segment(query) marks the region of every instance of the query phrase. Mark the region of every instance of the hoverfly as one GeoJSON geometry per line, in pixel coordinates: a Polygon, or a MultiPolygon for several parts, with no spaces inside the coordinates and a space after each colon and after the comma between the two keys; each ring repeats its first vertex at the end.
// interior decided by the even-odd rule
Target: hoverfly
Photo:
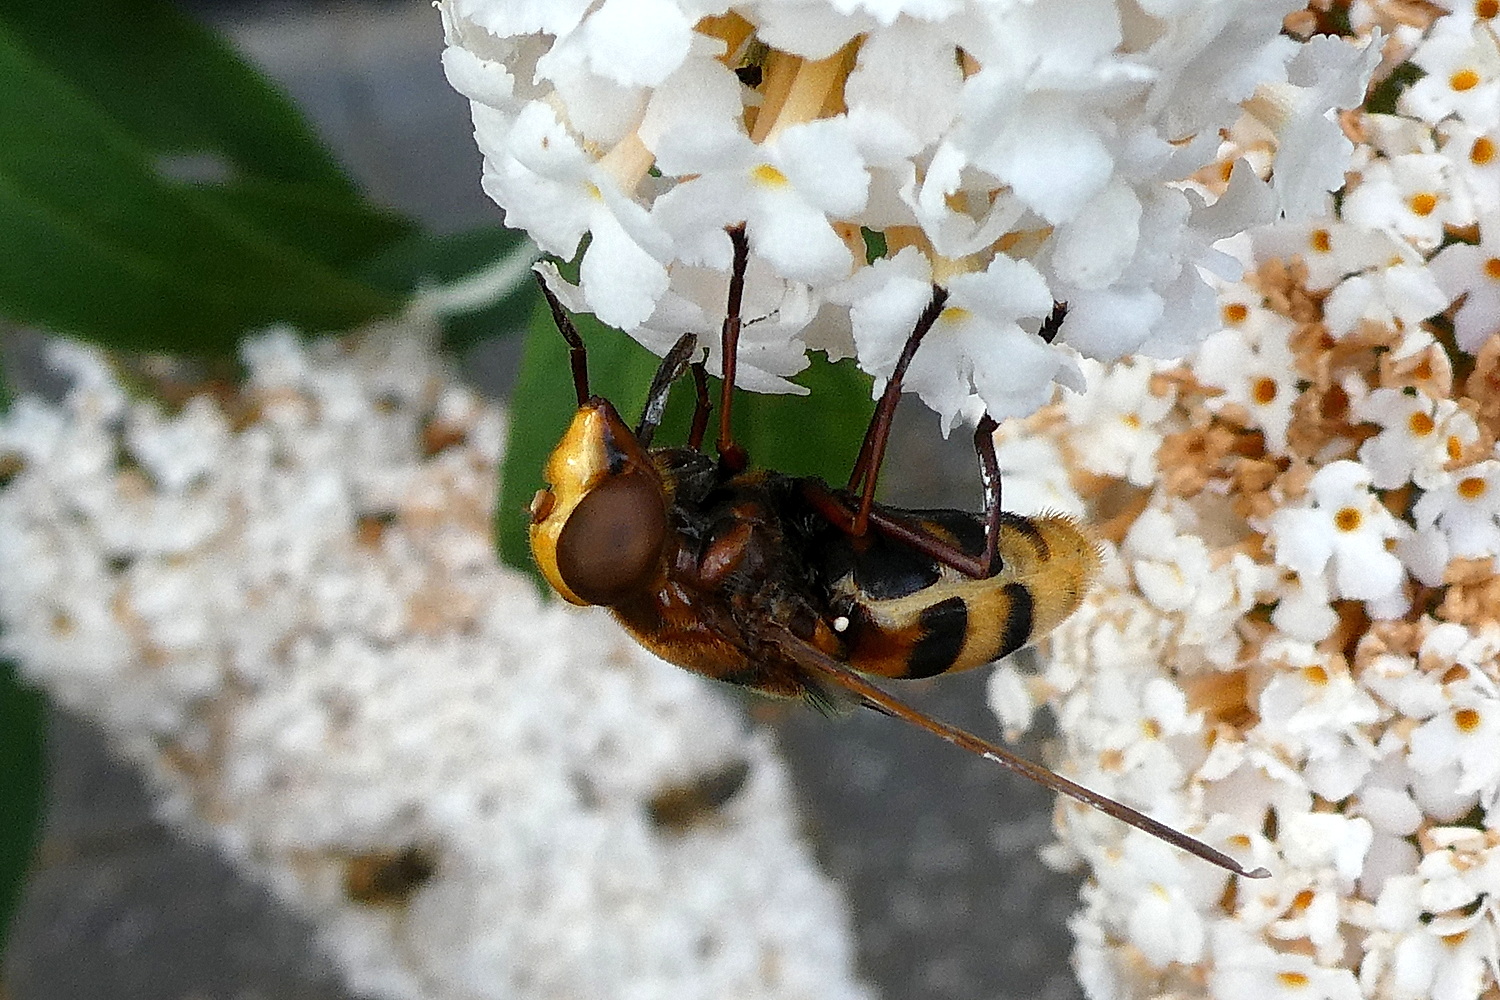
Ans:
{"type": "MultiPolygon", "coordinates": [[[[529,539],[536,564],[555,591],[571,604],[604,606],[647,650],[693,672],[773,696],[799,698],[827,713],[837,705],[835,695],[917,726],[1237,874],[1265,878],[1265,868],[1248,871],[1222,852],[990,742],[924,714],[872,683],[867,677],[916,678],[969,669],[1005,656],[1045,635],[1076,609],[1100,564],[1096,545],[1072,519],[1060,514],[1025,517],[1002,511],[992,417],[981,418],[974,435],[985,493],[985,512],[894,509],[874,502],[875,488],[903,379],[914,354],[943,309],[947,292],[936,284],[877,404],[846,488],[751,467],[729,430],[748,246],[743,225],[728,228],[734,256],[722,337],[722,377],[714,458],[703,449],[712,406],[695,336],[686,333],[667,354],[652,380],[640,422],[630,430],[608,400],[590,393],[584,343],[557,297],[541,282],[558,328],[568,345],[578,409],[543,470],[546,484],[531,501],[529,539]],[[651,447],[671,386],[690,371],[697,395],[686,446],[651,447]]],[[[1041,334],[1055,337],[1066,310],[1059,304],[1041,334]]]]}

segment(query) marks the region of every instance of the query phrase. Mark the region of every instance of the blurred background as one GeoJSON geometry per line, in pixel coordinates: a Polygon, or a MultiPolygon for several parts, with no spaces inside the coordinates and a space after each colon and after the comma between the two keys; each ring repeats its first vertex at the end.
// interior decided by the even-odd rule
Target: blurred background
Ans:
{"type": "MultiPolygon", "coordinates": [[[[1068,968],[1067,915],[1076,903],[1076,879],[1047,871],[1035,853],[1049,838],[1051,796],[982,761],[887,719],[863,715],[829,721],[800,708],[746,701],[746,712],[777,731],[798,783],[808,833],[827,870],[842,884],[855,915],[861,971],[886,997],[913,1000],[1035,998],[1063,1000],[1081,995],[1068,968]]],[[[150,801],[135,774],[111,758],[106,740],[84,720],[49,711],[46,812],[34,866],[6,948],[3,989],[15,1000],[103,996],[149,1000],[330,1000],[348,996],[331,965],[315,952],[310,928],[214,855],[153,820],[150,801]]],[[[183,7],[218,31],[294,100],[366,195],[441,234],[499,221],[499,211],[479,190],[480,157],[472,141],[467,102],[448,87],[440,67],[441,33],[437,13],[425,2],[268,3],[194,0],[183,7]]],[[[899,421],[883,481],[887,500],[905,506],[979,506],[978,479],[966,434],[941,442],[935,417],[912,406],[899,421]]],[[[925,711],[981,734],[995,734],[981,671],[904,688],[925,711]]],[[[502,400],[513,384],[521,340],[513,337],[477,344],[461,358],[465,378],[502,400]]]]}

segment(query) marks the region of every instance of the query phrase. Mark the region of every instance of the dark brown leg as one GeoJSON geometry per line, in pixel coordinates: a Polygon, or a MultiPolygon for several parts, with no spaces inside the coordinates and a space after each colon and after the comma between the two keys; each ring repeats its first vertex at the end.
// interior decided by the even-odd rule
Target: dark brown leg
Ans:
{"type": "Polygon", "coordinates": [[[852,534],[863,536],[870,521],[876,485],[888,440],[895,409],[900,397],[904,376],[919,345],[940,315],[948,293],[940,286],[934,285],[932,297],[909,336],[871,419],[847,487],[852,492],[860,492],[860,504],[852,528],[852,534]]]}
{"type": "Polygon", "coordinates": [[[746,268],[748,264],[748,247],[744,223],[726,228],[733,247],[733,261],[725,319],[722,328],[721,353],[722,379],[717,449],[723,466],[732,472],[740,472],[748,465],[748,457],[744,449],[733,441],[731,425],[731,404],[736,374],[738,340],[741,327],[741,312],[746,268]]]}
{"type": "Polygon", "coordinates": [[[697,352],[697,337],[689,332],[682,335],[663,359],[650,385],[646,402],[635,435],[642,448],[649,447],[655,432],[663,417],[671,387],[689,366],[691,357],[697,352]]]}
{"type": "MultiPolygon", "coordinates": [[[[906,522],[878,509],[871,509],[868,518],[868,526],[941,564],[949,566],[974,579],[981,579],[993,574],[984,557],[971,556],[946,541],[931,534],[918,524],[906,522]]],[[[803,497],[834,527],[852,536],[859,535],[854,529],[857,512],[818,479],[804,479],[798,481],[803,497]]],[[[998,543],[998,526],[993,536],[987,535],[987,548],[998,543]]],[[[997,557],[993,562],[996,573],[1000,567],[997,557]]],[[[986,531],[992,530],[987,522],[986,531]]]]}
{"type": "Polygon", "coordinates": [[[985,532],[986,544],[979,577],[987,578],[1000,571],[1001,563],[998,552],[998,545],[1001,516],[1001,487],[1002,479],[994,446],[993,435],[999,424],[986,412],[978,422],[974,434],[974,443],[979,462],[981,479],[984,491],[985,532]]]}
{"type": "Polygon", "coordinates": [[[570,361],[578,406],[582,406],[590,397],[585,346],[573,322],[539,273],[533,272],[542,292],[550,307],[556,326],[570,348],[570,361]]]}
{"type": "Polygon", "coordinates": [[[1067,314],[1068,308],[1067,303],[1054,301],[1053,310],[1043,324],[1039,331],[1039,336],[1047,343],[1051,345],[1059,333],[1061,326],[1067,314]]]}
{"type": "Polygon", "coordinates": [[[695,451],[701,451],[703,439],[705,435],[711,407],[709,396],[706,372],[702,362],[695,362],[690,367],[694,383],[696,400],[688,443],[688,447],[695,451]]]}

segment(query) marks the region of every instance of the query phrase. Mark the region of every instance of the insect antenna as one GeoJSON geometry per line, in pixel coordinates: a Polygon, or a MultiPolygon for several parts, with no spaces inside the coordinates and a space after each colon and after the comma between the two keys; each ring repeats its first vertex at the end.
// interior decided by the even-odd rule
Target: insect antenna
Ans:
{"type": "Polygon", "coordinates": [[[656,372],[650,385],[640,421],[635,431],[635,436],[642,447],[649,447],[654,434],[662,419],[672,385],[686,371],[697,348],[697,337],[689,332],[682,335],[663,359],[656,372]]]}
{"type": "Polygon", "coordinates": [[[569,346],[570,362],[578,406],[583,406],[590,397],[586,348],[571,318],[551,290],[540,272],[532,271],[550,308],[557,328],[569,346]]]}
{"type": "Polygon", "coordinates": [[[1167,825],[968,732],[932,718],[884,691],[842,663],[806,644],[782,626],[771,624],[765,630],[766,639],[781,653],[822,679],[838,685],[859,697],[868,706],[884,714],[900,718],[1054,791],[1071,797],[1230,872],[1250,878],[1267,878],[1271,873],[1263,867],[1247,870],[1231,857],[1167,825]]]}

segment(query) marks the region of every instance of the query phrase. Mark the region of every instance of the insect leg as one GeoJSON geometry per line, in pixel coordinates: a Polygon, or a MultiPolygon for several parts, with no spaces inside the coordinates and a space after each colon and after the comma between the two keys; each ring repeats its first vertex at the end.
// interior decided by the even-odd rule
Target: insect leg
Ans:
{"type": "Polygon", "coordinates": [[[948,294],[941,286],[934,285],[931,299],[918,320],[907,340],[873,414],[848,484],[849,491],[860,491],[860,504],[850,531],[855,535],[864,535],[870,522],[876,484],[888,441],[894,412],[901,393],[902,381],[918,346],[940,315],[948,294]]]}
{"type": "Polygon", "coordinates": [[[691,358],[697,351],[697,337],[689,332],[682,335],[663,359],[653,378],[635,435],[642,448],[648,448],[663,415],[671,387],[689,366],[691,358]]]}
{"type": "Polygon", "coordinates": [[[590,397],[587,367],[586,348],[571,318],[547,285],[540,273],[533,272],[543,294],[549,305],[557,328],[569,346],[572,373],[578,405],[582,406],[590,397]]]}
{"type": "MultiPolygon", "coordinates": [[[[1002,567],[998,551],[998,543],[1002,516],[1001,495],[1002,479],[995,450],[993,435],[999,424],[986,412],[978,422],[974,435],[975,450],[979,461],[981,479],[984,491],[985,535],[986,543],[979,576],[985,579],[999,572],[1002,567]]],[[[1039,330],[1039,336],[1049,344],[1054,341],[1067,314],[1067,303],[1054,301],[1054,308],[1039,330]]]]}
{"type": "Polygon", "coordinates": [[[966,731],[934,719],[884,691],[844,664],[801,641],[783,626],[771,625],[764,631],[765,639],[779,652],[820,679],[832,682],[857,696],[868,706],[884,714],[902,719],[1050,789],[1084,803],[1179,848],[1235,874],[1253,878],[1269,877],[1270,872],[1263,868],[1247,870],[1231,857],[1165,824],[966,731]]]}
{"type": "MultiPolygon", "coordinates": [[[[939,563],[949,566],[974,579],[984,578],[988,573],[982,557],[970,556],[949,542],[932,534],[920,525],[894,518],[878,509],[871,508],[867,523],[884,535],[897,541],[939,563]]],[[[855,529],[857,514],[845,501],[816,479],[803,479],[797,482],[802,495],[827,522],[846,534],[858,535],[855,529]]],[[[997,515],[995,521],[1003,520],[1003,515],[997,515]]]]}
{"type": "Polygon", "coordinates": [[[748,247],[744,223],[726,227],[733,247],[733,265],[730,279],[726,314],[722,329],[721,354],[722,382],[717,447],[721,463],[732,472],[742,471],[748,465],[748,456],[742,447],[733,442],[731,426],[731,403],[736,374],[738,340],[741,328],[741,311],[746,270],[748,265],[748,247]]]}
{"type": "Polygon", "coordinates": [[[700,451],[707,426],[711,406],[708,389],[706,372],[702,361],[693,363],[690,367],[694,383],[696,399],[694,412],[687,446],[695,451],[700,451]]]}
{"type": "Polygon", "coordinates": [[[1052,311],[1039,329],[1038,334],[1045,343],[1052,344],[1059,333],[1068,311],[1068,304],[1064,302],[1055,301],[1052,311]]]}

